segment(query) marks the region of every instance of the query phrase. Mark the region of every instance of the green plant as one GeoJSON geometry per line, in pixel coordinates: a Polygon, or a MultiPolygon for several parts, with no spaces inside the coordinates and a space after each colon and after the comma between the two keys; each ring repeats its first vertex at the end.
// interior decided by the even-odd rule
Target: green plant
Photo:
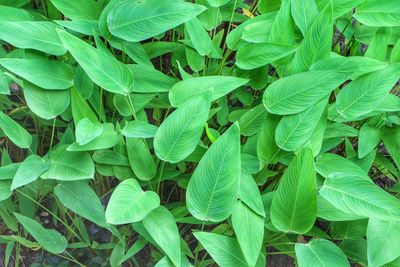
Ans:
{"type": "Polygon", "coordinates": [[[17,266],[22,263],[80,266],[266,266],[278,254],[285,254],[297,266],[349,266],[352,262],[364,266],[400,266],[400,188],[398,183],[400,162],[400,104],[399,96],[400,60],[400,6],[397,0],[195,0],[40,0],[0,0],[0,140],[1,144],[0,191],[0,254],[4,265],[17,266]]]}

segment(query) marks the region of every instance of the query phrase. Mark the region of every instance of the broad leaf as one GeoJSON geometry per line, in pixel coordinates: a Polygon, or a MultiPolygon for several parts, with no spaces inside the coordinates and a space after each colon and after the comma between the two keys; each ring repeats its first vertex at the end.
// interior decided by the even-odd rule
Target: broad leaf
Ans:
{"type": "Polygon", "coordinates": [[[11,185],[11,189],[13,190],[20,187],[30,183],[34,181],[39,178],[39,176],[50,168],[50,162],[36,155],[31,155],[24,160],[21,164],[16,172],[11,185]]]}
{"type": "Polygon", "coordinates": [[[381,133],[379,129],[372,127],[367,123],[365,123],[361,128],[359,133],[358,146],[358,157],[361,158],[365,157],[368,154],[380,143],[381,139],[381,133]]]}
{"type": "Polygon", "coordinates": [[[210,106],[210,100],[212,92],[209,91],[196,97],[182,105],[165,119],[158,129],[154,139],[154,147],[156,155],[162,160],[174,163],[181,161],[191,154],[195,149],[200,138],[208,117],[210,106]]]}
{"type": "Polygon", "coordinates": [[[60,254],[64,252],[67,247],[67,240],[59,233],[55,230],[50,230],[45,228],[41,226],[41,224],[30,218],[24,216],[20,214],[14,213],[18,220],[32,237],[46,250],[52,253],[56,254],[60,254]]]}
{"type": "Polygon", "coordinates": [[[136,119],[135,121],[131,121],[127,122],[125,126],[122,130],[121,132],[125,137],[134,138],[153,138],[156,134],[158,127],[154,125],[142,121],[138,121],[136,119]]]}
{"type": "Polygon", "coordinates": [[[103,132],[103,125],[98,122],[93,122],[86,118],[85,118],[77,122],[75,133],[76,140],[78,144],[82,146],[90,142],[101,135],[103,132]]]}
{"type": "Polygon", "coordinates": [[[298,243],[295,245],[296,255],[299,267],[332,267],[341,266],[345,267],[350,265],[345,254],[332,242],[324,239],[315,239],[307,244],[302,244],[298,243]]]}
{"type": "Polygon", "coordinates": [[[75,59],[81,66],[90,78],[94,82],[99,86],[111,92],[126,95],[133,90],[133,74],[127,66],[108,54],[104,53],[100,50],[93,47],[82,40],[64,31],[58,31],[58,34],[62,42],[75,59]]]}
{"type": "Polygon", "coordinates": [[[189,182],[186,194],[188,209],[193,216],[201,220],[217,222],[223,221],[232,213],[238,196],[241,163],[240,154],[240,130],[238,124],[234,123],[223,135],[219,137],[207,151],[199,163],[192,176],[189,182]]]}
{"type": "Polygon", "coordinates": [[[114,130],[114,125],[111,123],[106,123],[101,125],[103,129],[100,135],[97,136],[90,141],[86,140],[85,139],[84,145],[81,145],[77,142],[75,142],[68,147],[67,150],[70,151],[85,151],[94,150],[105,149],[110,148],[116,145],[118,141],[116,132],[114,130]]]}
{"type": "Polygon", "coordinates": [[[368,26],[388,27],[395,26],[400,26],[400,7],[397,1],[395,0],[380,1],[374,0],[365,0],[363,4],[358,7],[354,16],[358,21],[368,26]]]}
{"type": "Polygon", "coordinates": [[[303,35],[304,36],[315,18],[318,17],[319,12],[314,0],[292,0],[291,3],[291,13],[296,24],[300,29],[303,35]]]}
{"type": "Polygon", "coordinates": [[[0,110],[0,127],[2,130],[6,135],[13,143],[19,147],[24,148],[28,148],[31,146],[32,142],[32,136],[20,125],[11,118],[2,112],[0,110]]]}
{"type": "Polygon", "coordinates": [[[62,0],[51,0],[51,3],[60,11],[67,17],[72,20],[97,20],[100,15],[100,9],[99,5],[96,1],[92,0],[87,0],[80,2],[76,1],[62,0]]]}
{"type": "Polygon", "coordinates": [[[146,142],[142,139],[136,138],[130,138],[126,137],[126,143],[129,161],[132,169],[135,174],[139,179],[147,181],[152,179],[156,174],[157,170],[156,165],[150,152],[146,142]]]}
{"type": "Polygon", "coordinates": [[[107,222],[111,224],[124,224],[141,221],[153,210],[157,208],[160,204],[160,200],[157,194],[151,191],[145,192],[143,191],[137,181],[133,179],[128,179],[118,185],[111,196],[105,214],[107,222]]]}
{"type": "Polygon", "coordinates": [[[150,0],[142,1],[137,0],[131,1],[123,2],[115,6],[110,12],[107,17],[107,22],[110,32],[115,36],[130,42],[136,42],[141,41],[162,33],[179,25],[193,18],[205,10],[203,6],[181,1],[157,0],[150,0]]]}
{"type": "Polygon", "coordinates": [[[313,154],[311,148],[305,147],[298,153],[289,165],[280,182],[277,190],[274,195],[271,206],[271,220],[274,226],[279,230],[284,232],[305,233],[311,229],[316,219],[317,209],[316,180],[316,176],[314,168],[313,154]]]}
{"type": "Polygon", "coordinates": [[[106,222],[105,218],[104,209],[98,197],[91,187],[85,182],[79,181],[74,181],[72,182],[63,182],[54,188],[54,192],[57,197],[63,205],[77,214],[93,222],[102,227],[106,227],[106,222]]]}

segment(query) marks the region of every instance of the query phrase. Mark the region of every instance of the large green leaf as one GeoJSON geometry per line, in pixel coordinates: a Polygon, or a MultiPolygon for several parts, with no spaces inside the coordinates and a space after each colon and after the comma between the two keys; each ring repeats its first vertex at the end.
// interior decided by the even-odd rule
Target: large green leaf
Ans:
{"type": "Polygon", "coordinates": [[[325,109],[328,99],[324,98],[318,102],[314,105],[306,110],[296,114],[283,117],[277,126],[275,133],[275,137],[276,143],[279,147],[287,151],[295,151],[303,145],[311,138],[312,134],[317,126],[320,119],[325,109]]]}
{"type": "Polygon", "coordinates": [[[181,247],[179,231],[174,218],[170,211],[164,207],[160,206],[149,213],[144,219],[142,223],[144,227],[155,242],[165,253],[173,263],[174,265],[179,267],[181,263],[181,247]]]}
{"type": "Polygon", "coordinates": [[[323,98],[329,95],[334,89],[347,80],[348,74],[335,71],[309,71],[307,72],[299,73],[278,80],[271,84],[265,91],[263,98],[263,102],[269,112],[280,115],[296,114],[311,107],[323,98]]]}
{"type": "Polygon", "coordinates": [[[314,0],[291,0],[291,13],[296,24],[300,29],[303,35],[304,37],[309,27],[312,23],[315,18],[318,17],[319,12],[314,0]]]}
{"type": "Polygon", "coordinates": [[[361,128],[359,133],[358,146],[358,157],[361,158],[365,157],[368,154],[380,143],[381,139],[381,134],[380,130],[376,128],[371,126],[367,123],[365,123],[361,128]]]}
{"type": "Polygon", "coordinates": [[[271,206],[271,220],[274,226],[279,230],[284,232],[305,233],[311,229],[316,219],[317,209],[316,178],[312,151],[310,147],[304,147],[295,157],[292,161],[282,177],[277,190],[274,195],[271,206]]]}
{"type": "MultiPolygon", "coordinates": [[[[1,1],[0,2],[0,20],[3,21],[27,21],[34,20],[34,16],[29,12],[23,9],[7,6],[7,3],[4,3],[4,0],[3,0],[1,1]]],[[[17,1],[11,0],[14,3],[19,1],[17,1]]],[[[27,2],[29,2],[26,0],[21,0],[27,2]]]]}
{"type": "Polygon", "coordinates": [[[193,216],[201,220],[217,222],[225,220],[233,212],[238,195],[241,163],[240,154],[240,130],[238,124],[234,123],[223,135],[219,137],[207,151],[200,161],[189,182],[186,194],[187,200],[187,205],[190,212],[193,216]]]}
{"type": "Polygon", "coordinates": [[[60,254],[64,252],[67,247],[67,240],[59,233],[55,230],[51,229],[51,230],[45,228],[41,226],[41,224],[30,218],[24,216],[20,214],[14,213],[17,219],[35,240],[46,250],[52,253],[56,254],[60,254]]]}
{"type": "Polygon", "coordinates": [[[204,28],[197,17],[195,17],[185,23],[185,28],[191,41],[193,46],[199,54],[199,55],[203,56],[210,55],[212,50],[213,46],[211,39],[208,34],[208,33],[204,28]]]}
{"type": "MultiPolygon", "coordinates": [[[[134,91],[141,93],[149,93],[168,92],[171,87],[176,83],[176,79],[166,75],[163,73],[150,67],[136,64],[128,65],[134,76],[134,91]]],[[[135,99],[132,101],[135,102],[135,99]]]]}
{"type": "Polygon", "coordinates": [[[144,139],[134,138],[128,138],[127,136],[126,141],[127,151],[130,164],[133,171],[138,178],[145,181],[150,180],[156,175],[157,169],[154,160],[144,139]]]}
{"type": "Polygon", "coordinates": [[[21,164],[16,172],[11,185],[12,190],[20,187],[30,183],[36,180],[39,176],[50,168],[50,162],[36,155],[31,155],[24,160],[21,164]]]}
{"type": "Polygon", "coordinates": [[[337,97],[337,110],[341,116],[347,119],[356,119],[363,115],[373,111],[383,100],[389,93],[392,88],[398,80],[400,75],[400,64],[394,64],[382,70],[365,75],[351,82],[341,90],[337,97]]]}
{"type": "Polygon", "coordinates": [[[210,106],[210,100],[212,92],[209,91],[196,97],[182,105],[164,120],[158,129],[154,138],[154,148],[156,155],[161,159],[173,163],[181,161],[191,154],[195,149],[199,141],[208,117],[210,106]]]}
{"type": "Polygon", "coordinates": [[[250,44],[242,47],[238,49],[236,56],[237,59],[236,64],[239,68],[247,70],[253,69],[269,64],[287,56],[293,53],[297,50],[297,47],[289,45],[282,44],[276,43],[262,43],[258,44],[250,44]]]}
{"type": "Polygon", "coordinates": [[[88,142],[83,145],[81,145],[77,142],[75,142],[68,147],[67,150],[70,151],[86,151],[104,149],[110,148],[116,145],[118,141],[117,134],[114,130],[114,125],[111,123],[105,123],[101,125],[103,129],[100,135],[99,135],[94,138],[89,142],[88,142]]]}
{"type": "Polygon", "coordinates": [[[100,226],[105,227],[106,223],[104,209],[98,197],[91,187],[85,182],[81,181],[74,181],[70,182],[63,182],[54,188],[54,192],[57,197],[63,205],[77,214],[95,223],[100,226]]]}
{"type": "Polygon", "coordinates": [[[66,53],[67,49],[63,45],[56,31],[59,27],[55,23],[47,21],[20,21],[16,22],[6,21],[0,21],[0,28],[2,29],[0,33],[0,39],[5,41],[19,48],[23,48],[34,49],[50,54],[55,55],[62,55],[66,53]]]}
{"type": "Polygon", "coordinates": [[[260,104],[246,112],[238,121],[241,131],[241,135],[246,136],[252,136],[258,133],[259,133],[261,127],[267,114],[265,107],[261,104],[260,104]]]}
{"type": "Polygon", "coordinates": [[[177,107],[189,101],[194,97],[198,95],[202,94],[206,91],[210,90],[210,87],[214,89],[212,96],[212,100],[215,100],[229,93],[239,87],[242,86],[248,82],[248,80],[242,78],[226,76],[206,76],[204,77],[196,77],[185,79],[175,84],[171,89],[169,93],[169,98],[172,106],[177,107]]]}
{"type": "Polygon", "coordinates": [[[237,204],[235,209],[232,214],[232,225],[238,240],[240,246],[247,263],[251,266],[254,266],[256,263],[260,253],[264,235],[264,218],[255,213],[248,207],[240,201],[237,204]]]}
{"type": "Polygon", "coordinates": [[[48,120],[52,119],[56,117],[66,111],[70,104],[70,90],[46,90],[38,87],[28,82],[24,82],[24,95],[28,106],[32,111],[35,114],[41,118],[48,120]]]}
{"type": "Polygon", "coordinates": [[[214,233],[200,232],[195,232],[194,235],[200,242],[201,244],[211,256],[219,266],[243,267],[248,266],[245,259],[237,240],[231,237],[220,235],[214,233]]]}
{"type": "Polygon", "coordinates": [[[396,245],[398,241],[400,236],[400,222],[388,221],[370,218],[368,223],[367,232],[367,236],[368,262],[370,266],[381,266],[394,260],[400,256],[400,250],[397,249],[395,243],[396,245]]]}
{"type": "Polygon", "coordinates": [[[58,31],[58,34],[62,42],[75,59],[81,66],[90,78],[94,82],[99,86],[111,92],[126,95],[133,90],[133,75],[129,68],[124,64],[120,62],[109,54],[105,53],[100,50],[93,47],[82,40],[64,31],[58,31]]]}
{"type": "Polygon", "coordinates": [[[131,42],[136,42],[141,41],[162,33],[179,25],[193,18],[205,10],[205,7],[182,1],[158,0],[148,0],[144,1],[137,0],[133,1],[125,1],[115,6],[109,13],[107,17],[107,22],[110,32],[115,36],[131,42]]]}
{"type": "Polygon", "coordinates": [[[93,179],[94,175],[94,165],[92,160],[90,156],[87,152],[74,152],[66,150],[67,146],[63,145],[58,147],[50,153],[49,158],[51,162],[51,166],[49,170],[48,170],[40,176],[43,179],[51,179],[69,181],[91,179],[93,179]]]}
{"type": "Polygon", "coordinates": [[[29,148],[31,145],[33,140],[31,135],[20,125],[11,118],[4,113],[0,111],[0,127],[8,138],[16,145],[19,147],[24,148],[29,148]]]}
{"type": "Polygon", "coordinates": [[[275,140],[275,131],[280,119],[280,117],[273,114],[267,114],[267,115],[260,130],[260,132],[257,143],[257,155],[261,162],[265,164],[274,163],[279,159],[278,155],[280,148],[276,145],[275,140]]]}
{"type": "Polygon", "coordinates": [[[118,185],[111,196],[105,214],[107,222],[111,224],[124,224],[141,221],[153,210],[157,208],[160,204],[160,200],[157,194],[151,191],[145,192],[143,191],[137,181],[133,179],[128,179],[118,185]]]}
{"type": "Polygon", "coordinates": [[[354,16],[358,21],[368,26],[388,27],[393,26],[400,26],[400,7],[398,1],[394,0],[379,1],[375,0],[365,0],[363,4],[358,7],[354,16]]]}
{"type": "Polygon", "coordinates": [[[345,267],[350,265],[345,254],[332,242],[324,239],[315,239],[307,244],[298,243],[295,245],[296,255],[299,267],[332,267],[341,266],[345,267]]]}
{"type": "Polygon", "coordinates": [[[239,199],[248,206],[256,213],[261,216],[265,217],[265,213],[260,192],[256,183],[254,179],[251,174],[250,174],[245,170],[242,169],[241,173],[239,193],[239,199]]]}
{"type": "MultiPolygon", "coordinates": [[[[333,19],[332,14],[332,3],[328,1],[328,4],[320,14],[318,17],[316,17],[312,24],[306,33],[302,42],[298,50],[297,50],[290,69],[291,73],[297,73],[307,71],[311,65],[320,60],[325,59],[329,57],[332,44],[333,25],[332,24],[333,19]]],[[[305,1],[299,0],[303,3],[305,1]]],[[[293,14],[293,8],[292,11],[293,14]]]]}
{"type": "Polygon", "coordinates": [[[68,65],[59,61],[52,61],[45,59],[32,59],[2,58],[0,61],[0,65],[1,65],[10,71],[25,79],[34,84],[45,89],[51,89],[55,90],[60,89],[60,90],[69,88],[73,86],[73,69],[68,65]]]}
{"type": "Polygon", "coordinates": [[[77,1],[61,0],[51,0],[52,4],[67,17],[72,20],[98,20],[101,11],[98,2],[91,0],[86,0],[81,2],[77,1]]]}
{"type": "Polygon", "coordinates": [[[400,221],[400,200],[386,192],[373,183],[357,176],[344,173],[337,173],[327,177],[322,188],[320,190],[320,194],[338,209],[347,213],[372,218],[387,220],[393,220],[400,221]]]}

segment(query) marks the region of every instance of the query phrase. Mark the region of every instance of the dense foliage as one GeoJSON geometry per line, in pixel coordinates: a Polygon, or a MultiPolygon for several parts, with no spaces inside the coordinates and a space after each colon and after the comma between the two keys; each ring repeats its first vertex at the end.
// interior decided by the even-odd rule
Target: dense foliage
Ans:
{"type": "Polygon", "coordinates": [[[295,264],[301,267],[334,266],[400,266],[400,186],[398,182],[400,162],[400,104],[399,92],[400,64],[400,4],[398,0],[195,0],[0,0],[0,138],[1,150],[0,187],[0,266],[34,265],[105,266],[289,266],[295,264]],[[284,262],[273,263],[277,257],[284,262]]]}

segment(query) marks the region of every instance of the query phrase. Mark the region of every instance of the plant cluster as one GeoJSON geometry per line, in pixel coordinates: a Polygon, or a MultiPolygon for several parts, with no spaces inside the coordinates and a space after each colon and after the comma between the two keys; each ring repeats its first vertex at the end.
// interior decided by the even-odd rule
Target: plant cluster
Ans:
{"type": "Polygon", "coordinates": [[[400,100],[399,96],[400,60],[400,4],[398,0],[119,0],[0,0],[0,266],[17,266],[24,264],[59,266],[220,266],[225,267],[260,266],[342,267],[354,264],[361,266],[400,266],[400,186],[398,182],[400,162],[400,100]],[[279,254],[286,254],[285,263],[272,264],[279,254]]]}

